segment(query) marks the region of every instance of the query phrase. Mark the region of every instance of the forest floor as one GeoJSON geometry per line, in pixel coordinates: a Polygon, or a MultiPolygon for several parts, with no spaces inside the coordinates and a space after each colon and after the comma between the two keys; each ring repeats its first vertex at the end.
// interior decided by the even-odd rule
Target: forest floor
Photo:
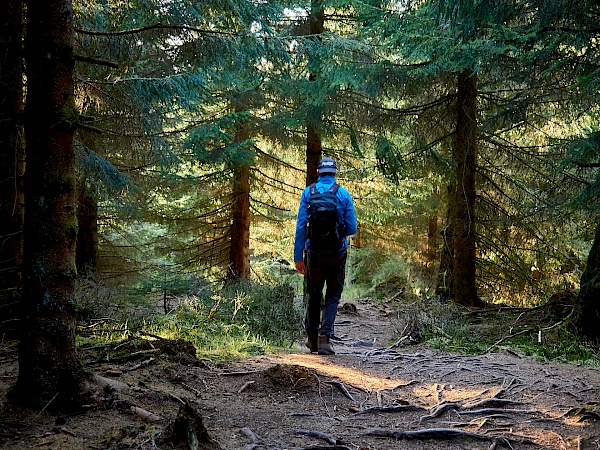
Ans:
{"type": "MultiPolygon", "coordinates": [[[[189,443],[188,448],[255,449],[328,449],[335,450],[540,448],[545,449],[600,449],[600,417],[596,411],[600,395],[600,368],[541,362],[509,350],[497,349],[478,356],[431,349],[421,344],[410,344],[408,339],[398,342],[389,318],[398,312],[381,304],[356,301],[356,310],[341,308],[336,327],[335,356],[311,355],[301,342],[288,353],[259,356],[231,363],[220,363],[196,358],[194,348],[183,342],[138,337],[117,345],[80,350],[81,358],[96,378],[90,387],[98,392],[91,403],[79,413],[57,417],[44,411],[30,412],[11,410],[3,402],[0,412],[0,448],[8,450],[25,449],[128,449],[185,448],[166,439],[183,403],[187,403],[202,414],[203,424],[216,444],[189,443]]],[[[0,348],[0,399],[5,402],[7,388],[16,380],[18,367],[15,348],[3,342],[0,348]]]]}

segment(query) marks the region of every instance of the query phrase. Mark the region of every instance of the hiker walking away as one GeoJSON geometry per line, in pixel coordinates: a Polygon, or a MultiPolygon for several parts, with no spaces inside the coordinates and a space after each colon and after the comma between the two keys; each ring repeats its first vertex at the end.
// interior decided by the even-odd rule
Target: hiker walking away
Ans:
{"type": "Polygon", "coordinates": [[[352,199],[348,191],[336,183],[337,166],[333,158],[323,157],[317,167],[318,181],[305,189],[302,194],[297,219],[294,252],[295,269],[305,276],[308,295],[308,302],[304,324],[307,335],[306,345],[311,351],[323,355],[335,354],[330,338],[334,335],[334,323],[343,289],[348,245],[346,237],[355,234],[357,230],[357,223],[352,199]],[[321,318],[321,304],[325,285],[326,285],[324,306],[321,318]]]}

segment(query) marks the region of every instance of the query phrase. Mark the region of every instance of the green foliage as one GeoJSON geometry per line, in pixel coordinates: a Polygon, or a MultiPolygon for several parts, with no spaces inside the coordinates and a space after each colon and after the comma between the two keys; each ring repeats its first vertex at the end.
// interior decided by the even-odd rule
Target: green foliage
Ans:
{"type": "Polygon", "coordinates": [[[123,340],[141,331],[172,339],[182,339],[192,342],[196,347],[199,354],[214,358],[227,358],[275,351],[279,348],[292,346],[301,334],[302,315],[299,304],[296,300],[294,288],[287,284],[257,284],[249,282],[229,285],[221,288],[212,285],[204,284],[197,289],[197,295],[179,296],[176,307],[164,314],[162,299],[103,285],[81,287],[77,303],[80,326],[78,333],[78,345],[89,345],[123,340]]]}
{"type": "Polygon", "coordinates": [[[178,308],[161,318],[153,327],[153,332],[165,337],[186,339],[195,344],[200,354],[228,356],[260,352],[264,352],[271,347],[290,347],[300,334],[301,315],[297,305],[294,301],[294,290],[288,285],[261,285],[249,283],[241,283],[227,286],[220,290],[206,290],[196,297],[188,297],[183,300],[178,308]]]}
{"type": "Polygon", "coordinates": [[[482,354],[504,348],[518,353],[548,361],[558,361],[596,366],[600,365],[600,348],[585,341],[567,330],[566,325],[556,328],[547,327],[543,313],[536,317],[534,312],[528,312],[528,323],[516,324],[523,314],[523,309],[501,309],[484,312],[466,311],[452,302],[443,302],[436,298],[411,302],[398,303],[398,314],[393,326],[398,334],[416,332],[426,345],[440,350],[474,354],[482,354]]]}
{"type": "Polygon", "coordinates": [[[361,289],[365,295],[374,296],[380,298],[385,298],[393,295],[406,288],[409,269],[408,263],[399,257],[386,255],[372,248],[366,248],[353,250],[353,254],[352,282],[356,289],[361,289]]]}

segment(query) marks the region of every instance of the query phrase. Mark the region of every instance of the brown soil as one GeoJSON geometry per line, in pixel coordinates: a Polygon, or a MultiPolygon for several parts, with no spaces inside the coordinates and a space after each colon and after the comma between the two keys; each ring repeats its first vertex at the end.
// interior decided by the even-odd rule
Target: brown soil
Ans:
{"type": "MultiPolygon", "coordinates": [[[[30,412],[11,410],[3,403],[0,415],[0,449],[136,449],[183,448],[182,444],[165,441],[183,401],[200,411],[208,433],[222,449],[372,449],[488,449],[493,448],[600,449],[600,424],[596,403],[600,398],[600,371],[596,368],[539,362],[504,349],[477,356],[442,352],[406,341],[392,348],[394,335],[388,312],[380,306],[357,302],[357,312],[343,308],[338,316],[336,356],[317,356],[301,346],[286,354],[262,356],[229,364],[197,360],[183,341],[133,340],[119,346],[81,350],[89,370],[99,377],[92,386],[97,396],[81,413],[58,417],[44,411],[30,412]]],[[[0,349],[0,398],[4,401],[8,387],[17,379],[17,354],[6,342],[0,349]]]]}

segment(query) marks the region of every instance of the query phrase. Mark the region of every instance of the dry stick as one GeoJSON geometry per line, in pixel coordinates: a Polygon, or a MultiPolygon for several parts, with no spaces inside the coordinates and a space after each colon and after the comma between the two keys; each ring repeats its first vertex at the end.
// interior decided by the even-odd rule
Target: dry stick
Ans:
{"type": "Polygon", "coordinates": [[[222,372],[218,374],[221,376],[240,376],[258,373],[263,372],[260,370],[251,370],[253,371],[249,371],[229,372],[222,372]]]}
{"type": "MultiPolygon", "coordinates": [[[[502,338],[496,342],[485,351],[484,354],[489,353],[490,351],[501,343],[508,339],[524,334],[535,330],[531,328],[529,328],[519,332],[506,336],[502,338]]],[[[562,320],[550,326],[541,328],[538,330],[548,331],[553,329],[559,326],[565,322],[565,320],[569,318],[571,314],[564,320],[562,320]]]]}
{"type": "Polygon", "coordinates": [[[323,440],[332,445],[338,444],[338,440],[332,435],[323,432],[310,430],[299,429],[294,430],[296,434],[317,438],[323,440]]]}
{"type": "Polygon", "coordinates": [[[156,414],[139,407],[133,406],[131,406],[130,410],[139,417],[143,419],[144,421],[151,422],[155,423],[160,421],[163,419],[158,415],[156,414]]]}
{"type": "Polygon", "coordinates": [[[326,400],[323,398],[321,388],[321,381],[319,377],[315,374],[312,375],[317,379],[318,383],[318,393],[320,398],[324,405],[328,416],[330,417],[331,415],[326,400]]]}
{"type": "Polygon", "coordinates": [[[135,365],[129,369],[128,370],[128,371],[132,371],[136,370],[140,368],[148,365],[156,359],[153,357],[152,357],[135,365]]]}
{"type": "Polygon", "coordinates": [[[239,394],[241,393],[250,386],[254,384],[256,382],[254,381],[249,381],[245,383],[237,392],[239,394]]]}
{"type": "Polygon", "coordinates": [[[351,400],[351,401],[356,402],[356,401],[344,385],[343,383],[336,381],[326,381],[324,382],[328,384],[335,385],[342,392],[344,396],[351,400]]]}

